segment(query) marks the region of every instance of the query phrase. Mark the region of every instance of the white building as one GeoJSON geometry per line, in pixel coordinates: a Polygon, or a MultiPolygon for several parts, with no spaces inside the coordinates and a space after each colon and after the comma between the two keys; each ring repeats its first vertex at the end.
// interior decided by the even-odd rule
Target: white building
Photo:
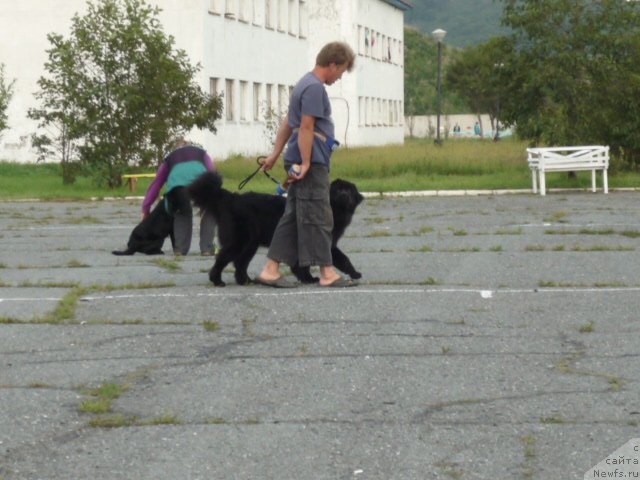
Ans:
{"type": "MultiPolygon", "coordinates": [[[[195,130],[190,137],[205,146],[215,158],[223,158],[233,154],[254,155],[266,153],[270,148],[273,133],[265,121],[266,111],[282,116],[287,104],[290,90],[300,77],[314,66],[316,53],[326,42],[338,40],[349,43],[357,54],[356,67],[328,90],[332,103],[337,139],[345,146],[403,143],[404,134],[404,74],[403,13],[411,6],[407,0],[146,0],[162,9],[160,16],[165,32],[175,37],[177,47],[185,50],[193,63],[200,63],[199,82],[204,89],[225,94],[224,117],[217,122],[217,134],[195,130]]],[[[72,15],[86,12],[86,0],[21,0],[17,2],[4,1],[0,13],[0,63],[4,63],[6,79],[15,81],[13,98],[8,108],[9,128],[0,134],[0,160],[34,162],[36,154],[30,145],[30,137],[37,125],[26,117],[27,109],[38,105],[33,95],[38,90],[37,79],[45,73],[46,49],[50,47],[45,35],[53,31],[68,37],[72,15]]]]}

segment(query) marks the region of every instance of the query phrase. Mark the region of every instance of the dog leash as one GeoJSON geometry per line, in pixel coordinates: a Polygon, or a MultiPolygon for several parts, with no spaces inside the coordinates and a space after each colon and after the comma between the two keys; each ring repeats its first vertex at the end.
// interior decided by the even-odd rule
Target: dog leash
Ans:
{"type": "MultiPolygon", "coordinates": [[[[262,169],[263,164],[260,160],[266,159],[266,156],[259,156],[256,160],[259,166],[256,170],[241,182],[238,187],[239,190],[243,189],[246,184],[262,169]]],[[[271,180],[278,185],[280,185],[280,182],[271,176],[267,171],[263,171],[266,176],[271,180]]]]}

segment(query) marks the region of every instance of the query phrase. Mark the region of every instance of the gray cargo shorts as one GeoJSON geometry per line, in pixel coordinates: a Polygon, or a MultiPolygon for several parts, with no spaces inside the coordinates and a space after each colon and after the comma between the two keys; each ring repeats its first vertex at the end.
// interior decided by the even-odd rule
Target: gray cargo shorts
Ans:
{"type": "Polygon", "coordinates": [[[301,266],[332,266],[331,246],[332,242],[333,218],[329,197],[330,189],[329,172],[326,166],[319,164],[312,164],[304,179],[293,184],[288,188],[285,211],[279,222],[267,254],[268,258],[292,266],[297,263],[301,266]]]}

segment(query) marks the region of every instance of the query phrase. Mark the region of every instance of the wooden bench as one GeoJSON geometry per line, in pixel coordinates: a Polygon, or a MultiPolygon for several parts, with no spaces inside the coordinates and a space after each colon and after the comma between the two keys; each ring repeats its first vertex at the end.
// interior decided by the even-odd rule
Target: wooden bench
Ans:
{"type": "Polygon", "coordinates": [[[138,178],[155,178],[156,174],[152,173],[143,173],[139,174],[126,174],[122,175],[123,180],[128,180],[129,188],[129,192],[135,192],[138,178]]]}
{"type": "Polygon", "coordinates": [[[532,148],[528,148],[528,163],[532,173],[533,193],[537,193],[537,179],[539,178],[541,196],[546,194],[545,173],[552,172],[584,171],[589,169],[592,173],[592,191],[596,193],[596,170],[602,170],[604,194],[608,193],[608,186],[607,171],[609,163],[609,146],[576,146],[574,147],[532,148]]]}

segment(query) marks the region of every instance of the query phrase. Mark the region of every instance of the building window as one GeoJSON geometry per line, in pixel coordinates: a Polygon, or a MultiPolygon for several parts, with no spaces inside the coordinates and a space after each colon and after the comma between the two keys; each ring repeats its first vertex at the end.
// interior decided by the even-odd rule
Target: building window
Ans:
{"type": "Polygon", "coordinates": [[[272,99],[273,91],[273,85],[271,84],[267,84],[266,86],[265,103],[265,118],[269,118],[272,115],[273,111],[273,103],[272,99]]]}
{"type": "Polygon", "coordinates": [[[239,20],[243,22],[250,22],[253,16],[252,14],[253,0],[239,0],[239,20]]]}
{"type": "Polygon", "coordinates": [[[218,15],[220,15],[224,13],[225,4],[225,0],[210,0],[209,12],[218,15]]]}
{"type": "Polygon", "coordinates": [[[264,26],[265,22],[265,4],[264,0],[252,0],[253,8],[253,22],[255,25],[264,26]]]}
{"type": "Polygon", "coordinates": [[[220,92],[220,88],[219,84],[220,82],[219,78],[211,77],[209,83],[209,92],[211,96],[218,95],[220,92]]]}
{"type": "Polygon", "coordinates": [[[278,116],[283,117],[287,113],[289,100],[288,94],[288,90],[287,86],[283,85],[279,85],[278,90],[278,116]]]}
{"type": "Polygon", "coordinates": [[[308,34],[308,15],[307,4],[306,0],[300,0],[298,7],[298,21],[299,29],[298,36],[301,38],[307,38],[308,34]]]}
{"type": "Polygon", "coordinates": [[[237,1],[239,0],[225,0],[225,18],[234,19],[238,18],[237,17],[237,5],[238,7],[237,1]]]}
{"type": "Polygon", "coordinates": [[[290,35],[297,36],[299,29],[299,24],[298,1],[296,0],[288,0],[288,23],[289,21],[288,30],[290,35]]]}
{"type": "Polygon", "coordinates": [[[365,126],[369,126],[370,125],[371,113],[371,104],[370,99],[369,97],[365,97],[365,126]]]}
{"type": "Polygon", "coordinates": [[[287,6],[288,0],[278,0],[278,18],[277,27],[279,31],[284,32],[286,31],[288,22],[287,21],[287,6]]]}
{"type": "Polygon", "coordinates": [[[262,96],[262,85],[258,83],[253,83],[253,121],[261,121],[262,117],[260,110],[263,101],[262,96]]]}
{"type": "Polygon", "coordinates": [[[227,79],[225,83],[226,88],[225,89],[225,113],[226,117],[225,117],[227,121],[235,121],[234,102],[234,80],[227,79]]]}
{"type": "Polygon", "coordinates": [[[240,81],[239,84],[240,90],[239,94],[240,106],[239,104],[240,110],[240,120],[244,121],[248,120],[249,114],[249,90],[247,81],[240,81]]]}
{"type": "Polygon", "coordinates": [[[265,24],[266,28],[272,29],[275,27],[275,23],[276,17],[275,18],[276,6],[276,2],[279,0],[265,0],[265,24]]]}

